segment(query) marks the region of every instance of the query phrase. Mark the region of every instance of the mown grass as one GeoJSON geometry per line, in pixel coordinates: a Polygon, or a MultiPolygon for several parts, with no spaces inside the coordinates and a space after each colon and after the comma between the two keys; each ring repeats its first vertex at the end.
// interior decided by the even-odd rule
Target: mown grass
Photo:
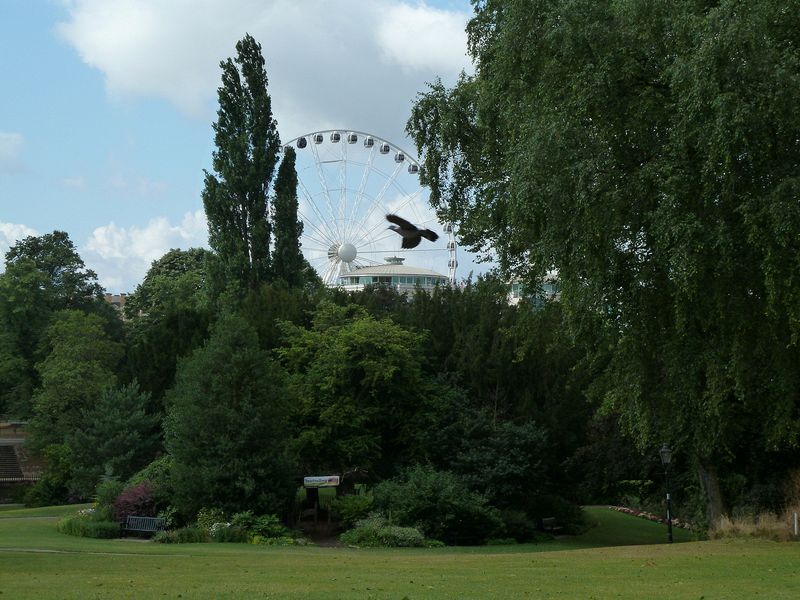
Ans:
{"type": "MultiPolygon", "coordinates": [[[[0,599],[53,598],[394,598],[398,599],[469,598],[606,598],[735,599],[800,597],[800,544],[761,541],[717,541],[664,544],[664,527],[605,509],[589,509],[589,516],[601,524],[582,536],[534,545],[470,548],[359,550],[344,548],[279,548],[230,544],[162,545],[132,541],[73,538],[55,532],[55,521],[36,511],[36,518],[18,517],[0,520],[0,599]],[[635,546],[608,546],[626,541],[635,546]]],[[[681,540],[691,535],[677,530],[681,540]]]]}

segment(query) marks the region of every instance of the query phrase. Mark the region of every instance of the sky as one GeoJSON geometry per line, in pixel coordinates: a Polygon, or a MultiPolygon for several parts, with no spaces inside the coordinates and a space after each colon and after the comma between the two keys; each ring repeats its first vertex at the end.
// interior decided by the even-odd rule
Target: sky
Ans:
{"type": "MultiPolygon", "coordinates": [[[[153,262],[171,248],[207,247],[207,230],[201,197],[204,169],[210,169],[220,61],[235,54],[235,43],[248,32],[262,44],[275,116],[283,142],[314,131],[334,129],[370,132],[413,154],[413,144],[403,132],[415,96],[438,77],[452,85],[462,71],[471,72],[464,29],[472,8],[466,0],[0,0],[0,253],[25,236],[66,230],[85,262],[109,293],[132,292],[153,262]]],[[[447,274],[447,254],[431,253],[425,265],[447,274]]],[[[460,253],[459,277],[474,269],[467,254],[460,253]]]]}

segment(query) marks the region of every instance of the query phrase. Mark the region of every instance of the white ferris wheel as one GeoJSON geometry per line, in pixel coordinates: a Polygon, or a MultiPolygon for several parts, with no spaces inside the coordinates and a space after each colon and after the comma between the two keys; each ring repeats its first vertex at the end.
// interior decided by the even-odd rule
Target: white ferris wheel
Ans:
{"type": "Polygon", "coordinates": [[[291,146],[296,149],[296,169],[298,177],[298,215],[304,224],[301,243],[304,256],[317,271],[326,285],[336,286],[341,276],[363,267],[383,265],[387,257],[402,257],[418,266],[440,271],[446,267],[450,282],[455,283],[457,262],[455,235],[451,223],[440,224],[428,204],[426,191],[419,181],[419,162],[396,145],[379,136],[349,129],[313,131],[289,141],[283,148],[291,146]],[[412,250],[401,250],[399,235],[387,229],[385,216],[390,213],[397,214],[420,227],[433,229],[440,235],[436,243],[424,243],[412,250]]]}

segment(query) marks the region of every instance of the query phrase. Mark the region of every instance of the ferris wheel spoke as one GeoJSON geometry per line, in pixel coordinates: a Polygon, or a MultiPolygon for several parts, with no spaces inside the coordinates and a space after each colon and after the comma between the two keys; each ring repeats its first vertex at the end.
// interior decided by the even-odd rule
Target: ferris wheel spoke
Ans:
{"type": "Polygon", "coordinates": [[[317,235],[316,237],[310,232],[305,231],[305,226],[304,229],[303,236],[313,240],[318,243],[330,246],[337,245],[335,238],[333,238],[324,231],[320,230],[314,223],[306,218],[303,214],[298,211],[298,215],[302,218],[304,225],[310,225],[310,227],[317,235]]]}
{"type": "Polygon", "coordinates": [[[349,221],[354,224],[348,232],[348,235],[354,234],[355,224],[356,220],[355,218],[357,214],[364,196],[365,191],[373,165],[376,148],[373,144],[369,154],[356,195],[355,201],[352,208],[349,221]]]}
{"type": "MultiPolygon", "coordinates": [[[[368,223],[370,218],[374,212],[375,208],[378,207],[387,215],[390,211],[383,203],[383,198],[386,192],[396,179],[402,167],[402,163],[397,163],[397,164],[393,172],[384,184],[377,196],[375,197],[370,209],[359,224],[360,227],[368,223]]],[[[376,230],[380,225],[376,225],[372,227],[371,231],[376,230]]]]}
{"type": "Polygon", "coordinates": [[[332,227],[336,232],[338,238],[342,240],[341,232],[338,228],[338,223],[334,213],[329,189],[326,181],[318,151],[315,144],[311,145],[314,160],[314,164],[320,183],[324,195],[326,200],[331,219],[332,227]]]}
{"type": "Polygon", "coordinates": [[[337,237],[335,231],[328,223],[327,219],[322,214],[312,196],[306,187],[298,177],[298,182],[304,197],[317,218],[316,222],[307,219],[301,215],[303,221],[319,231],[322,236],[327,239],[333,244],[336,243],[337,237]],[[320,228],[324,229],[325,233],[321,232],[320,228]]]}
{"type": "Polygon", "coordinates": [[[340,265],[340,261],[335,260],[333,261],[329,261],[328,265],[322,277],[323,281],[328,285],[335,282],[335,275],[337,272],[340,265]]]}
{"type": "MultiPolygon", "coordinates": [[[[339,214],[339,222],[341,222],[343,227],[343,234],[347,236],[347,230],[345,218],[346,213],[347,193],[347,146],[346,135],[341,141],[341,159],[339,171],[339,180],[340,188],[338,212],[339,214]]],[[[343,237],[342,242],[347,241],[347,237],[343,237]]]]}

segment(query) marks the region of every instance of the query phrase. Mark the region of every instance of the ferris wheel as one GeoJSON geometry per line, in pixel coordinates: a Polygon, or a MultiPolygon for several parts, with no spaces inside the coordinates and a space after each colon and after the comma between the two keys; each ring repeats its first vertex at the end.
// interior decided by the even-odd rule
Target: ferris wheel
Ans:
{"type": "Polygon", "coordinates": [[[442,270],[446,266],[450,282],[455,283],[457,262],[454,230],[450,223],[440,224],[427,201],[427,194],[418,177],[420,167],[418,161],[396,145],[379,136],[359,131],[345,129],[315,131],[295,138],[283,146],[295,148],[298,183],[298,215],[303,223],[301,246],[304,255],[328,287],[337,285],[341,276],[361,268],[385,264],[385,259],[404,258],[418,266],[442,270]],[[399,236],[388,229],[385,216],[390,213],[397,214],[420,227],[433,229],[440,234],[438,242],[425,244],[412,250],[401,250],[399,236]]]}

